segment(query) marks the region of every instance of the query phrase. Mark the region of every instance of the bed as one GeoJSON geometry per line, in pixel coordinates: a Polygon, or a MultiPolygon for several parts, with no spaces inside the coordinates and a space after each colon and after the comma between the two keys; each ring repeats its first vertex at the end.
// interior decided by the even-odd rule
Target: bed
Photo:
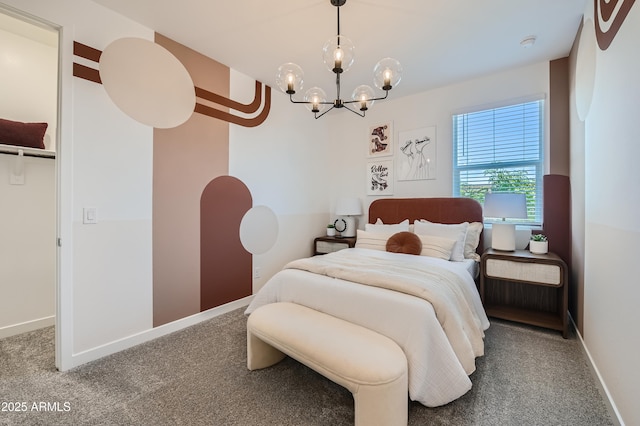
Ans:
{"type": "MultiPolygon", "coordinates": [[[[392,339],[401,347],[407,356],[409,375],[409,398],[429,407],[444,405],[463,395],[473,387],[469,376],[475,369],[475,358],[484,354],[484,332],[490,325],[482,306],[474,279],[478,267],[475,259],[453,261],[440,256],[420,255],[390,252],[375,246],[381,241],[387,241],[403,232],[418,233],[423,225],[449,229],[465,223],[482,224],[482,208],[475,200],[463,198],[376,199],[369,207],[369,221],[364,230],[359,230],[356,247],[325,255],[290,262],[258,291],[245,312],[248,316],[257,308],[269,303],[291,302],[303,305],[371,329],[392,339]],[[405,224],[412,224],[408,232],[404,230],[405,224]]],[[[465,257],[476,258],[482,249],[481,231],[476,239],[473,256],[465,252],[465,257]]],[[[434,237],[422,235],[422,247],[428,246],[434,237]]]]}

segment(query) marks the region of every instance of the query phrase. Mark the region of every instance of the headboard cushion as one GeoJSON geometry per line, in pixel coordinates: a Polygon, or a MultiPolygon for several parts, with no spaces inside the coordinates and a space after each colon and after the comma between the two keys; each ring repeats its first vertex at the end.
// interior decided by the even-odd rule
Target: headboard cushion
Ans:
{"type": "MultiPolygon", "coordinates": [[[[379,217],[383,223],[391,224],[398,223],[408,218],[411,224],[416,220],[425,219],[431,222],[450,224],[466,222],[483,222],[482,206],[477,201],[470,198],[458,197],[437,197],[433,198],[392,198],[376,199],[369,205],[368,223],[375,223],[379,217]]],[[[484,249],[481,235],[477,251],[480,255],[484,249]]]]}

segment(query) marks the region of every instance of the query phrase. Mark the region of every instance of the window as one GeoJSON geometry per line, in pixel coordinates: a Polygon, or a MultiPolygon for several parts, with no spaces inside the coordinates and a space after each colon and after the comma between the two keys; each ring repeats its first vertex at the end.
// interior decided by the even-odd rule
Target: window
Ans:
{"type": "Polygon", "coordinates": [[[484,204],[484,196],[487,191],[500,192],[518,192],[526,194],[528,219],[519,219],[517,223],[538,224],[542,223],[542,202],[543,144],[544,139],[543,122],[544,100],[537,100],[523,103],[468,113],[453,115],[453,160],[454,196],[470,197],[484,204]]]}

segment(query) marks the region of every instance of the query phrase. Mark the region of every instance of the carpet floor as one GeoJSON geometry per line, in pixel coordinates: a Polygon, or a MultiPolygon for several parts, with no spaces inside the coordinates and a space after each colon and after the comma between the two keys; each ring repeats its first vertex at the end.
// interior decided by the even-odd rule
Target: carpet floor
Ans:
{"type": "MultiPolygon", "coordinates": [[[[54,332],[52,327],[0,340],[0,425],[171,425],[256,426],[353,425],[353,398],[348,391],[289,358],[270,368],[251,372],[246,369],[246,320],[242,308],[205,322],[65,372],[58,372],[54,366],[54,332]]],[[[613,425],[575,333],[565,340],[556,332],[494,320],[485,337],[486,355],[477,359],[477,369],[472,376],[473,388],[460,399],[441,407],[429,408],[409,401],[409,425],[613,425]]]]}

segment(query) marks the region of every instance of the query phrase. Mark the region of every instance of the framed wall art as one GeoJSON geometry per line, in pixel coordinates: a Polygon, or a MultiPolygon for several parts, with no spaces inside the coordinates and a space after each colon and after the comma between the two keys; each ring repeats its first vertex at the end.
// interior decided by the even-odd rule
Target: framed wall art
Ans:
{"type": "Polygon", "coordinates": [[[388,122],[369,127],[368,136],[368,157],[375,157],[388,156],[393,154],[393,121],[388,122]]]}
{"type": "Polygon", "coordinates": [[[413,130],[400,132],[398,138],[398,157],[397,161],[398,173],[397,177],[399,181],[436,179],[436,127],[432,126],[413,130]]]}
{"type": "Polygon", "coordinates": [[[372,161],[367,163],[367,195],[393,195],[393,159],[388,159],[390,160],[372,161]]]}

